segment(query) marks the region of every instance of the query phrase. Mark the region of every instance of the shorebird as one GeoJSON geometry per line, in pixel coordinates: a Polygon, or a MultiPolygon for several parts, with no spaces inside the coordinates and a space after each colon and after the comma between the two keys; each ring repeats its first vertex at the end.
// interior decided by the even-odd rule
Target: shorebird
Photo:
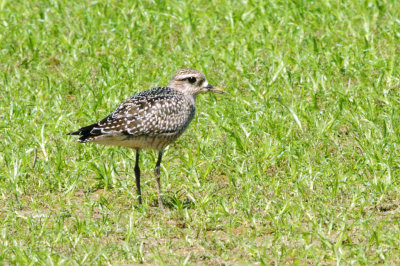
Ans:
{"type": "Polygon", "coordinates": [[[126,100],[114,111],[104,119],[96,123],[81,128],[77,131],[69,133],[67,135],[80,135],[78,141],[82,143],[91,142],[104,145],[123,146],[137,150],[134,170],[139,204],[142,205],[142,197],[140,183],[140,175],[139,158],[140,150],[145,149],[152,149],[158,151],[158,157],[155,168],[155,177],[157,181],[158,191],[158,204],[160,208],[163,208],[161,197],[160,166],[164,149],[178,138],[185,131],[195,114],[195,101],[198,94],[205,92],[225,93],[224,91],[209,84],[204,74],[196,70],[190,69],[181,69],[174,74],[166,87],[157,87],[134,95],[126,100]]]}

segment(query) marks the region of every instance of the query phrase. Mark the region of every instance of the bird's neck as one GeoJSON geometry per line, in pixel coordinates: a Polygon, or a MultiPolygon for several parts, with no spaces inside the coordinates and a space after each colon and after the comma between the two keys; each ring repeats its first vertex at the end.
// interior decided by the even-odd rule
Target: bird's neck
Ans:
{"type": "Polygon", "coordinates": [[[172,88],[177,91],[178,91],[184,95],[194,106],[195,104],[198,93],[193,93],[193,91],[181,89],[180,90],[179,86],[174,86],[174,83],[170,82],[168,85],[168,87],[172,88]]]}
{"type": "Polygon", "coordinates": [[[187,94],[185,94],[186,98],[194,105],[195,105],[197,95],[187,94]]]}

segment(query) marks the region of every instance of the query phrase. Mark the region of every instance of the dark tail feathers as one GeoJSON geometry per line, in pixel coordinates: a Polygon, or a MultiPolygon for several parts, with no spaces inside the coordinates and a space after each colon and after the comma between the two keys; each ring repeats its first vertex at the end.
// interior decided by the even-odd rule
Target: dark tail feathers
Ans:
{"type": "Polygon", "coordinates": [[[84,127],[81,128],[77,131],[68,133],[67,135],[81,135],[81,136],[78,140],[78,141],[83,143],[87,141],[91,138],[98,135],[98,134],[91,132],[94,127],[98,126],[98,123],[94,123],[94,124],[84,127]]]}

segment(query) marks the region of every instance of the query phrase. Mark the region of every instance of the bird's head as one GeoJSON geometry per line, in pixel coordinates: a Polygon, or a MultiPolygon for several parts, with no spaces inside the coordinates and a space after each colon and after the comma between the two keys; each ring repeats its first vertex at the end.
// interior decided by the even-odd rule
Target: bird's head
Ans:
{"type": "Polygon", "coordinates": [[[172,77],[168,85],[168,86],[183,92],[183,93],[188,94],[195,96],[200,93],[205,92],[225,93],[226,92],[209,84],[204,74],[196,70],[190,69],[181,69],[176,72],[172,77]]]}

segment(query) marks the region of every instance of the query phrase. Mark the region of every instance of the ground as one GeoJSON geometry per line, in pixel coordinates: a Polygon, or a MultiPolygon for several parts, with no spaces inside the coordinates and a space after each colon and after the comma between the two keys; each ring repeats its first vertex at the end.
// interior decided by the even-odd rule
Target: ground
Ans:
{"type": "Polygon", "coordinates": [[[198,1],[3,1],[0,5],[0,261],[4,264],[301,264],[400,264],[399,136],[400,128],[399,52],[400,34],[400,1],[327,1],[230,1],[226,0],[198,1]],[[104,118],[126,98],[140,91],[166,84],[176,69],[190,67],[204,72],[210,83],[228,91],[225,95],[204,94],[198,97],[196,117],[184,135],[166,150],[161,173],[165,211],[157,208],[156,183],[153,173],[157,153],[149,151],[141,155],[144,201],[142,208],[137,203],[134,174],[134,151],[124,148],[80,144],[66,133],[104,118]]]}

